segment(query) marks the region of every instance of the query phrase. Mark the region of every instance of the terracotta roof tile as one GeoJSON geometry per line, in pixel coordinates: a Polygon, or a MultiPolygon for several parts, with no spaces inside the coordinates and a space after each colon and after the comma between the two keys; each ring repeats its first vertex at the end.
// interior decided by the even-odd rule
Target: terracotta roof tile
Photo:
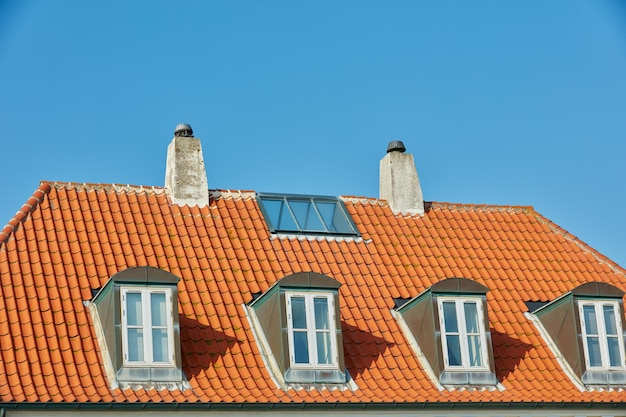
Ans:
{"type": "Polygon", "coordinates": [[[550,301],[582,283],[601,279],[626,291],[626,271],[528,207],[512,207],[432,203],[424,216],[394,216],[386,203],[373,199],[345,199],[346,205],[361,233],[360,239],[271,237],[252,193],[214,192],[208,208],[171,206],[163,189],[128,186],[44,182],[0,234],[0,401],[62,402],[317,402],[504,402],[624,402],[624,392],[583,393],[574,387],[533,325],[526,319],[524,301],[550,301]],[[192,390],[112,389],[107,381],[89,312],[83,303],[115,273],[139,264],[161,268],[180,276],[179,297],[183,366],[192,390]],[[286,275],[302,271],[323,272],[342,283],[339,293],[346,365],[359,390],[277,390],[261,357],[242,305],[286,275]],[[427,377],[390,312],[395,297],[412,298],[435,283],[450,276],[474,279],[490,288],[487,298],[498,374],[505,391],[439,391],[427,377]]]}

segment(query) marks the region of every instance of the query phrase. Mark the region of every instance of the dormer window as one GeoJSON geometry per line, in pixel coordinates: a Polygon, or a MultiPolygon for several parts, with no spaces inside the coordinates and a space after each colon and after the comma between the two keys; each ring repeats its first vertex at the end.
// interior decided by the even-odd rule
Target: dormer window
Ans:
{"type": "Polygon", "coordinates": [[[487,288],[480,284],[464,278],[449,278],[434,285],[411,300],[403,300],[393,312],[422,365],[436,386],[441,389],[503,389],[496,379],[486,301],[487,288]]]}
{"type": "Polygon", "coordinates": [[[156,387],[160,389],[183,389],[187,387],[182,371],[177,291],[178,277],[166,271],[145,266],[126,269],[114,275],[96,295],[89,306],[95,326],[105,370],[111,386],[133,387],[137,388],[156,387]]]}
{"type": "Polygon", "coordinates": [[[337,366],[337,340],[333,333],[335,328],[333,299],[331,294],[285,292],[288,328],[289,354],[292,368],[331,368],[337,366]]]}
{"type": "Polygon", "coordinates": [[[271,233],[320,235],[343,236],[359,237],[359,233],[343,203],[339,198],[327,196],[315,196],[280,194],[272,194],[260,193],[257,200],[269,229],[271,233]]]}
{"type": "Polygon", "coordinates": [[[352,389],[352,383],[345,367],[339,308],[339,282],[327,276],[311,272],[302,272],[290,275],[282,279],[248,304],[247,309],[252,329],[269,370],[281,389],[302,388],[313,389],[330,388],[352,389]]]}
{"type": "Polygon", "coordinates": [[[174,332],[172,308],[172,293],[170,288],[151,288],[121,287],[122,340],[124,359],[124,364],[128,366],[174,366],[174,332]]]}
{"type": "Polygon", "coordinates": [[[618,320],[620,308],[617,302],[613,301],[580,301],[579,305],[581,321],[581,326],[586,363],[589,369],[610,370],[608,369],[624,368],[624,361],[623,357],[624,345],[621,324],[621,320],[618,320]]]}
{"type": "Polygon", "coordinates": [[[623,329],[624,329],[623,291],[608,284],[597,282],[592,282],[577,287],[560,297],[539,307],[528,316],[534,320],[567,373],[581,390],[604,388],[626,388],[626,370],[623,329]]]}
{"type": "Polygon", "coordinates": [[[453,298],[447,297],[440,297],[438,301],[441,332],[441,339],[443,347],[445,365],[448,370],[487,370],[486,334],[482,308],[483,303],[480,299],[460,297],[453,298]]]}

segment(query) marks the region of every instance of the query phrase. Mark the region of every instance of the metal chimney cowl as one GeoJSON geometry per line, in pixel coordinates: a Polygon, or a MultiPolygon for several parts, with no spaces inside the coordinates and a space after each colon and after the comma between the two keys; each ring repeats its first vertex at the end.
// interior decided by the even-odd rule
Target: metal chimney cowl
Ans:
{"type": "Polygon", "coordinates": [[[168,146],[165,181],[165,189],[173,204],[204,207],[209,204],[208,182],[200,140],[194,137],[192,128],[189,124],[183,123],[176,126],[174,133],[174,137],[168,146]]]}

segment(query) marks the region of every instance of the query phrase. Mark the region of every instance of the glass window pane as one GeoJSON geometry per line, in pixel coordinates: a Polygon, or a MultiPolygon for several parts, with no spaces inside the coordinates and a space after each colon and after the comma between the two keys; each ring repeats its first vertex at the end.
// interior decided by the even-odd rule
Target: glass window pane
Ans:
{"type": "Polygon", "coordinates": [[[127,324],[131,326],[142,325],[142,314],[141,293],[127,292],[126,295],[126,306],[127,320],[127,324]]]}
{"type": "Polygon", "coordinates": [[[270,222],[273,228],[280,230],[288,230],[295,231],[299,230],[283,199],[277,199],[263,198],[262,201],[266,212],[269,217],[270,222]]]}
{"type": "Polygon", "coordinates": [[[152,333],[153,351],[153,362],[167,362],[169,359],[169,349],[168,338],[166,329],[153,329],[152,333]]]}
{"type": "Polygon", "coordinates": [[[128,337],[128,345],[127,343],[128,351],[128,361],[144,361],[144,354],[143,329],[128,329],[127,333],[128,337]]]}
{"type": "Polygon", "coordinates": [[[307,327],[306,321],[305,298],[303,297],[291,297],[292,323],[292,327],[295,329],[306,329],[307,327]]]}
{"type": "Polygon", "coordinates": [[[599,337],[587,337],[587,344],[589,356],[589,360],[590,366],[602,366],[601,354],[599,341],[599,337]]]}
{"type": "Polygon", "coordinates": [[[315,323],[316,329],[329,329],[328,301],[327,298],[314,298],[315,323]]]}
{"type": "Polygon", "coordinates": [[[482,366],[483,364],[481,346],[480,336],[468,336],[468,345],[470,366],[482,366]]]}
{"type": "Polygon", "coordinates": [[[460,343],[458,335],[448,335],[446,338],[447,345],[448,363],[451,366],[461,366],[462,364],[460,343]]]}
{"type": "Polygon", "coordinates": [[[444,322],[445,327],[445,331],[447,332],[458,333],[458,328],[457,317],[455,303],[453,302],[443,302],[444,322]]]}
{"type": "Polygon", "coordinates": [[[466,328],[468,333],[480,333],[478,322],[478,315],[477,306],[475,302],[464,302],[464,309],[466,324],[466,328]]]}
{"type": "Polygon", "coordinates": [[[294,359],[295,363],[302,364],[309,364],[308,338],[306,332],[299,331],[297,332],[293,332],[294,350],[294,359]]]}
{"type": "Polygon", "coordinates": [[[339,207],[338,202],[321,202],[317,201],[316,205],[328,230],[332,232],[341,233],[350,233],[354,232],[352,227],[346,218],[343,212],[339,207]]]}
{"type": "Polygon", "coordinates": [[[318,364],[331,364],[331,347],[330,332],[318,332],[316,336],[317,336],[317,348],[318,364]]]}
{"type": "Polygon", "coordinates": [[[598,331],[596,318],[595,307],[592,305],[584,305],[583,308],[584,323],[585,325],[587,335],[597,335],[598,331]]]}
{"type": "Polygon", "coordinates": [[[326,230],[323,225],[317,213],[313,207],[311,201],[290,201],[289,204],[297,220],[298,225],[304,230],[311,231],[323,232],[326,230]]]}
{"type": "Polygon", "coordinates": [[[609,358],[610,366],[621,366],[622,364],[621,353],[619,347],[619,342],[617,337],[610,337],[607,341],[609,354],[609,358]]]}
{"type": "Polygon", "coordinates": [[[266,195],[260,194],[258,200],[263,210],[266,222],[272,231],[291,233],[289,232],[302,233],[358,235],[358,231],[352,222],[349,214],[342,203],[338,198],[295,195],[266,195]]]}
{"type": "Polygon", "coordinates": [[[615,314],[614,307],[613,305],[604,305],[603,307],[605,327],[606,327],[606,335],[617,335],[617,326],[615,314]]]}
{"type": "Polygon", "coordinates": [[[166,293],[151,293],[151,308],[152,322],[152,326],[167,326],[166,303],[166,293]]]}

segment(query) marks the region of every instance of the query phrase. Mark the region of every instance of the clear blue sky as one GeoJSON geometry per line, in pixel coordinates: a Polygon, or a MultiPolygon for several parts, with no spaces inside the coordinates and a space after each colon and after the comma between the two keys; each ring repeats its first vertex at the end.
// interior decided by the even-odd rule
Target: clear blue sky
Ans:
{"type": "Polygon", "coordinates": [[[378,165],[390,140],[402,140],[415,158],[425,200],[483,204],[528,205],[625,267],[626,263],[626,1],[616,0],[486,1],[51,1],[0,1],[0,222],[5,225],[43,180],[163,186],[166,149],[177,123],[188,122],[202,141],[210,189],[240,189],[308,194],[378,196],[378,165]]]}

